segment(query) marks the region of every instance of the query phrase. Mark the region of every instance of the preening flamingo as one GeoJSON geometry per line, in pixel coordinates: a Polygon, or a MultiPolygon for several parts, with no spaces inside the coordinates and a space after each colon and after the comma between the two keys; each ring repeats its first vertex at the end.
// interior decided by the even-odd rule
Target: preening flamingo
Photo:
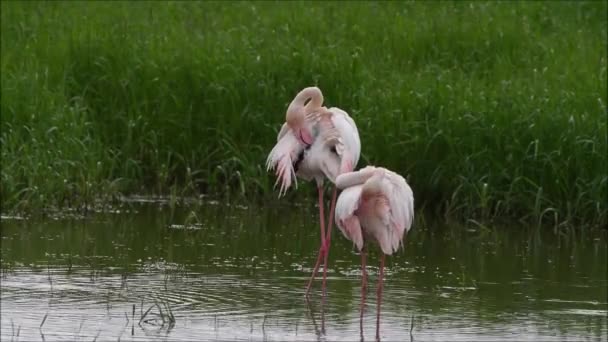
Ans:
{"type": "Polygon", "coordinates": [[[322,290],[325,294],[327,263],[330,244],[332,225],[336,202],[337,187],[333,188],[328,226],[326,233],[324,216],[323,185],[326,178],[333,184],[340,173],[353,171],[359,160],[361,147],[358,131],[355,123],[348,113],[337,107],[327,108],[323,106],[323,95],[318,87],[307,87],[298,93],[288,107],[286,114],[286,121],[282,126],[277,138],[277,143],[273,148],[268,156],[266,164],[268,170],[276,170],[277,180],[281,185],[279,192],[279,197],[287,191],[294,182],[297,189],[297,176],[308,181],[315,180],[318,191],[321,243],[316,263],[306,289],[306,296],[308,296],[311,286],[320,265],[321,258],[324,258],[324,264],[322,290]]]}
{"type": "Polygon", "coordinates": [[[343,190],[338,198],[336,206],[335,219],[337,225],[345,237],[353,242],[361,254],[362,274],[361,322],[362,326],[364,304],[367,284],[366,273],[366,248],[369,242],[377,243],[382,251],[377,291],[377,317],[376,338],[379,339],[380,311],[382,295],[385,255],[392,255],[402,245],[404,236],[411,228],[414,216],[414,199],[412,190],[403,177],[396,173],[381,167],[368,166],[358,171],[341,174],[336,179],[336,186],[343,190]]]}

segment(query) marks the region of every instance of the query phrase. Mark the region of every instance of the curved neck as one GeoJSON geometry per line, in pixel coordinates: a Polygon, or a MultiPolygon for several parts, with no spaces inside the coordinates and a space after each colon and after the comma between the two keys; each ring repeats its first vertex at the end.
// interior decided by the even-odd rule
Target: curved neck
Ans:
{"type": "Polygon", "coordinates": [[[294,116],[306,114],[311,111],[320,107],[323,103],[324,99],[321,90],[317,87],[307,87],[300,91],[292,101],[289,106],[287,110],[286,118],[288,122],[293,120],[294,116]],[[306,102],[307,100],[311,100],[307,103],[306,102]]]}
{"type": "Polygon", "coordinates": [[[352,172],[344,173],[340,175],[336,178],[336,186],[341,189],[344,189],[352,186],[364,184],[368,179],[372,177],[375,173],[376,168],[372,166],[368,166],[358,171],[352,172]]]}
{"type": "Polygon", "coordinates": [[[309,110],[313,110],[318,108],[322,106],[324,99],[321,90],[317,87],[307,87],[300,92],[296,97],[296,99],[300,98],[301,103],[303,104],[309,99],[311,100],[306,104],[305,109],[309,110]]]}

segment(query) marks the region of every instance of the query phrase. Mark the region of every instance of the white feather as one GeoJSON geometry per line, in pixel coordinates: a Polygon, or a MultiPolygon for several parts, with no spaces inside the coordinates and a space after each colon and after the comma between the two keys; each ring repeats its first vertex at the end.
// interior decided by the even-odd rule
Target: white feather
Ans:
{"type": "Polygon", "coordinates": [[[363,241],[361,228],[353,227],[355,229],[347,229],[346,225],[346,221],[353,217],[356,217],[355,212],[359,206],[359,202],[362,189],[362,185],[357,185],[348,188],[341,193],[337,200],[335,210],[335,221],[337,226],[345,237],[353,242],[360,251],[363,246],[363,241]]]}
{"type": "Polygon", "coordinates": [[[296,174],[292,163],[306,147],[287,124],[283,124],[277,138],[277,143],[269,154],[266,163],[268,170],[277,169],[277,183],[281,181],[280,197],[291,185],[292,181],[297,183],[297,177],[307,180],[315,179],[319,187],[326,178],[334,184],[338,175],[344,172],[351,171],[356,167],[360,157],[361,143],[355,122],[344,110],[334,107],[328,109],[321,106],[323,99],[320,90],[315,87],[309,87],[300,92],[290,105],[291,112],[306,113],[306,122],[313,137],[313,142],[309,149],[305,150],[303,159],[300,163],[296,174]],[[311,107],[312,100],[300,111],[298,106],[303,106],[303,100],[312,93],[319,97],[314,101],[318,107],[311,107]]]}
{"type": "Polygon", "coordinates": [[[385,168],[373,167],[367,167],[361,170],[340,175],[337,180],[338,187],[344,188],[337,201],[335,219],[338,226],[345,236],[356,244],[359,249],[359,244],[354,240],[361,235],[376,240],[385,254],[390,255],[398,250],[401,245],[404,234],[410,230],[413,222],[414,214],[414,201],[413,192],[403,177],[385,168]],[[361,233],[352,231],[352,226],[347,230],[343,223],[357,215],[357,221],[360,225],[361,233]],[[367,196],[363,204],[361,195],[367,196]],[[361,207],[364,203],[365,207],[361,207]]]}
{"type": "Polygon", "coordinates": [[[276,169],[277,179],[275,183],[275,187],[281,181],[281,187],[279,191],[279,197],[286,193],[293,181],[297,189],[297,179],[293,165],[293,161],[304,148],[293,134],[291,130],[287,129],[288,130],[281,129],[277,143],[273,148],[267,157],[266,164],[267,171],[276,169]]]}
{"type": "Polygon", "coordinates": [[[348,114],[348,113],[337,107],[333,107],[328,110],[332,112],[331,120],[340,137],[336,149],[341,157],[341,165],[340,169],[342,172],[346,171],[348,172],[354,170],[360,158],[361,144],[357,127],[353,119],[348,114]],[[350,166],[346,165],[350,163],[350,166]]]}

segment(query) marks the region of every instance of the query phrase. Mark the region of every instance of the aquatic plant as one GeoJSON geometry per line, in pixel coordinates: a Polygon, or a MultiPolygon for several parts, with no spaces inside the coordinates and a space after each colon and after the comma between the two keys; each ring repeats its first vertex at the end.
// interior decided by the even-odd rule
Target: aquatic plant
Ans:
{"type": "Polygon", "coordinates": [[[1,2],[1,185],[2,212],[36,212],[48,206],[88,209],[95,201],[113,201],[125,194],[169,194],[179,196],[218,194],[251,200],[275,198],[273,175],[265,172],[264,161],[284,117],[285,108],[298,90],[316,84],[325,92],[326,104],[345,108],[358,123],[363,146],[360,167],[370,163],[388,167],[406,176],[416,194],[417,208],[446,218],[490,223],[499,219],[542,225],[606,226],[608,219],[606,49],[607,33],[606,2],[391,2],[316,2],[203,2],[1,2]]]}

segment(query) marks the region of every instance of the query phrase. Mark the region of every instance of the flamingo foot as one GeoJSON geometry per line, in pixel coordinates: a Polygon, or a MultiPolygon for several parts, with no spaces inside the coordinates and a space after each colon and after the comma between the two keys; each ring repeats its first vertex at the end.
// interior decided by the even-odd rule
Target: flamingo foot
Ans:
{"type": "Polygon", "coordinates": [[[318,256],[311,276],[308,283],[305,295],[307,299],[309,296],[313,281],[316,276],[321,263],[322,258],[326,255],[328,248],[326,242],[323,242],[320,247],[318,252],[318,256]]]}

